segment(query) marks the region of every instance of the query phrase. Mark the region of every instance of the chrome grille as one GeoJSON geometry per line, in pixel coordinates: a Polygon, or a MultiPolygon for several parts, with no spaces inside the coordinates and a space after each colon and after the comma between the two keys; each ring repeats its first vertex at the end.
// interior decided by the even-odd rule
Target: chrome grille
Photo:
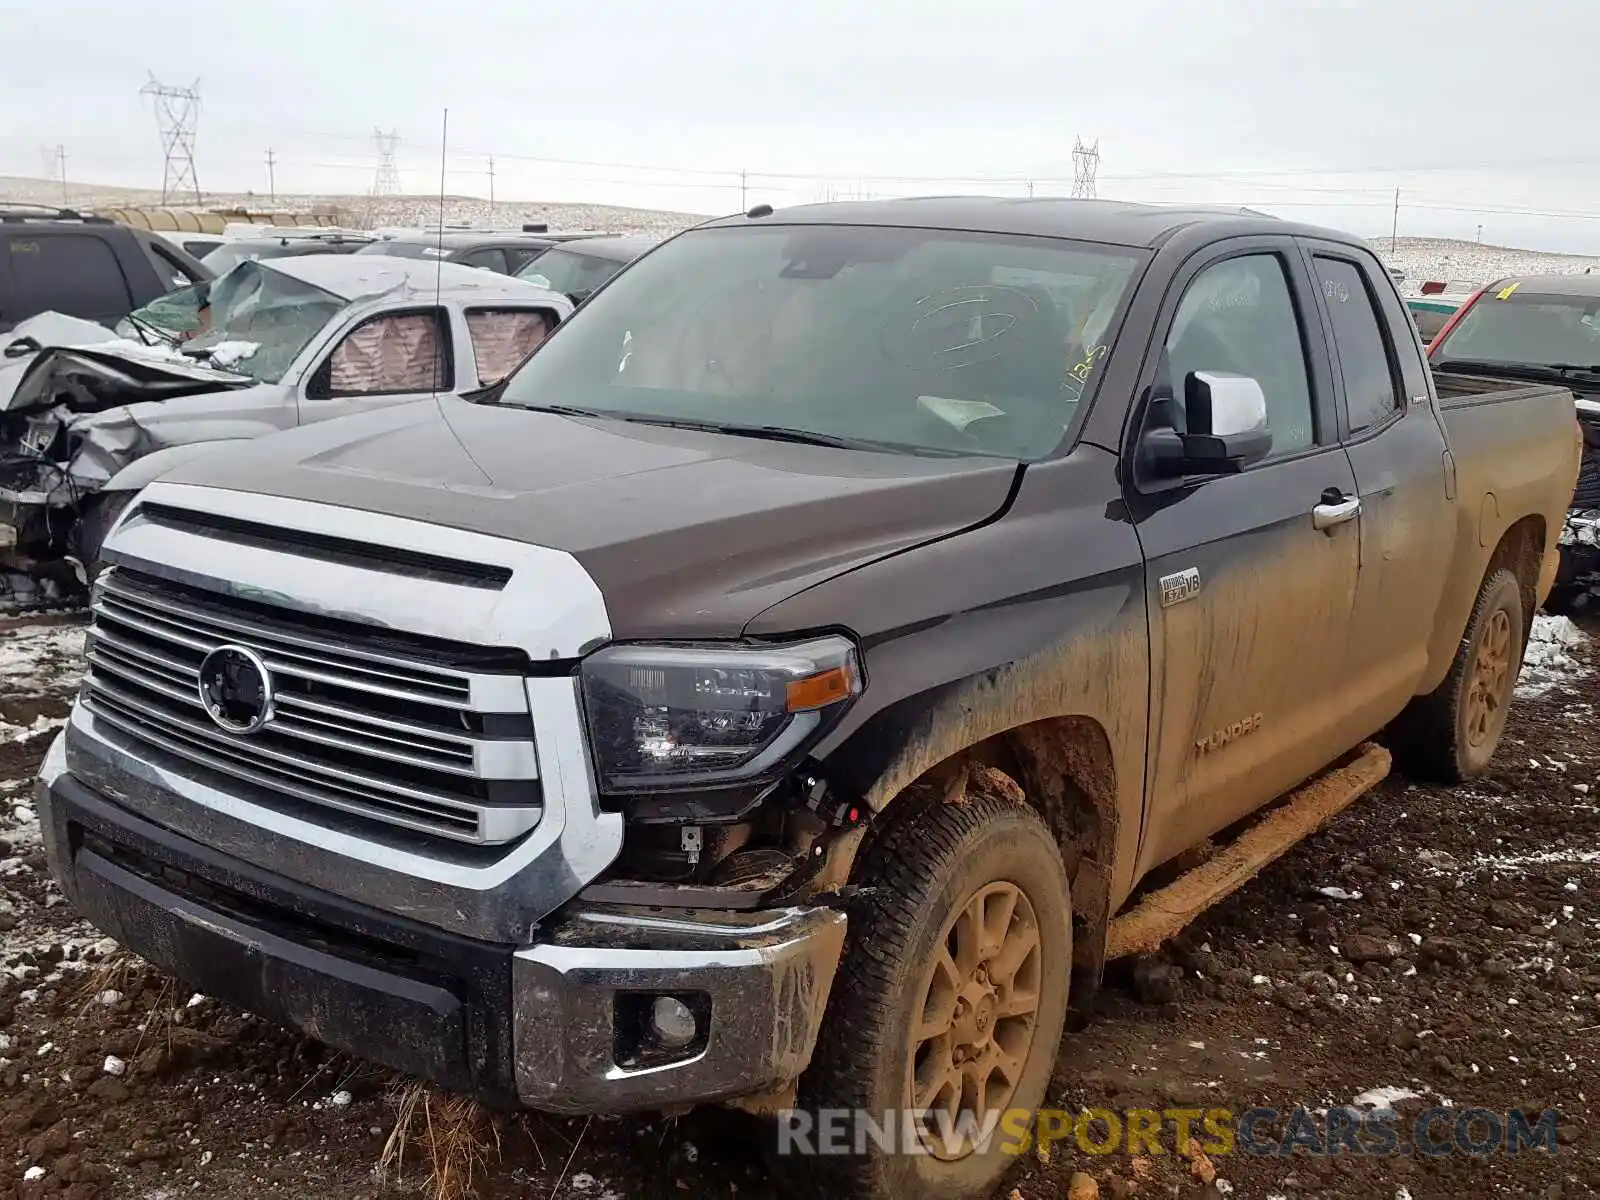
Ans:
{"type": "Polygon", "coordinates": [[[94,588],[84,702],[94,715],[125,735],[196,765],[254,785],[274,803],[314,819],[328,810],[375,820],[405,829],[488,846],[516,839],[537,825],[542,810],[532,726],[522,676],[501,663],[500,670],[451,663],[407,646],[403,637],[373,628],[370,638],[340,637],[334,621],[319,626],[293,612],[182,587],[121,567],[106,571],[94,588]],[[224,645],[242,646],[258,654],[270,673],[275,712],[266,726],[254,735],[231,734],[212,722],[199,696],[199,666],[208,653],[224,645]]]}

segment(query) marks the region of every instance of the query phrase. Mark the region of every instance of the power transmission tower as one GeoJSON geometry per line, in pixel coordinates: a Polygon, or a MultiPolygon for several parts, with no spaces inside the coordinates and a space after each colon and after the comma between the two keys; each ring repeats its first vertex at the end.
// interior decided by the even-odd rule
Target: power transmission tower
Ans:
{"type": "Polygon", "coordinates": [[[1071,194],[1073,198],[1095,199],[1097,195],[1096,179],[1100,158],[1097,138],[1092,145],[1085,145],[1081,138],[1076,138],[1072,154],[1074,173],[1074,180],[1071,194]]]}
{"type": "Polygon", "coordinates": [[[52,147],[41,147],[41,154],[45,167],[47,177],[60,182],[63,208],[69,207],[66,167],[66,152],[62,143],[52,147]]]}
{"type": "Polygon", "coordinates": [[[164,155],[162,203],[166,204],[175,197],[189,195],[197,206],[202,202],[197,179],[194,156],[200,100],[198,82],[187,88],[168,87],[158,82],[152,74],[139,93],[152,98],[160,132],[164,155]]]}
{"type": "Polygon", "coordinates": [[[396,149],[400,140],[398,133],[393,130],[386,132],[378,127],[373,134],[379,155],[373,190],[374,198],[398,195],[402,189],[396,163],[396,149]]]}
{"type": "Polygon", "coordinates": [[[275,206],[276,201],[275,186],[275,156],[274,151],[270,146],[266,152],[266,163],[269,179],[269,202],[275,206]]]}

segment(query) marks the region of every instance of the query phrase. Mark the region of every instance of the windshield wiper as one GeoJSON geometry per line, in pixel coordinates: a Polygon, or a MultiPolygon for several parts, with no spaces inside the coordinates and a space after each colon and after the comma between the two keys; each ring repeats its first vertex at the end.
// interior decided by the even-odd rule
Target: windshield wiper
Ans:
{"type": "Polygon", "coordinates": [[[969,452],[951,449],[921,446],[844,436],[780,426],[766,425],[749,426],[736,424],[685,422],[675,423],[675,427],[698,429],[730,435],[879,453],[902,453],[946,457],[960,457],[969,452]]]}
{"type": "Polygon", "coordinates": [[[567,416],[607,419],[662,427],[878,453],[896,453],[940,457],[961,457],[981,452],[888,442],[772,425],[752,425],[670,417],[638,412],[588,409],[565,405],[526,404],[516,406],[527,410],[567,416]]]}
{"type": "Polygon", "coordinates": [[[1565,363],[1546,364],[1445,358],[1437,360],[1432,364],[1435,370],[1452,371],[1464,374],[1510,377],[1524,377],[1533,379],[1562,381],[1573,375],[1600,375],[1600,365],[1590,366],[1565,363]]]}
{"type": "Polygon", "coordinates": [[[153,346],[158,343],[150,341],[147,334],[155,336],[161,343],[171,347],[176,347],[179,343],[179,338],[170,332],[141,317],[134,313],[129,313],[125,318],[134,328],[146,346],[153,346]]]}

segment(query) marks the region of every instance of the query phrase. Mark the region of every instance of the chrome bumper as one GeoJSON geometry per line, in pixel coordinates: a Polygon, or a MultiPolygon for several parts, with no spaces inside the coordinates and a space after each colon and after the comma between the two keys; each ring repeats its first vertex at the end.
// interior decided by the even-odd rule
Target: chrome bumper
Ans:
{"type": "Polygon", "coordinates": [[[796,1080],[809,1063],[843,945],[846,922],[844,913],[818,907],[775,911],[671,917],[630,910],[583,911],[569,916],[545,942],[516,952],[512,964],[514,1066],[518,1098],[531,1108],[568,1113],[594,1113],[654,1109],[760,1092],[796,1080]],[[682,1055],[627,1066],[617,1060],[620,1040],[628,1036],[624,998],[663,995],[698,997],[705,1027],[682,1055]]]}

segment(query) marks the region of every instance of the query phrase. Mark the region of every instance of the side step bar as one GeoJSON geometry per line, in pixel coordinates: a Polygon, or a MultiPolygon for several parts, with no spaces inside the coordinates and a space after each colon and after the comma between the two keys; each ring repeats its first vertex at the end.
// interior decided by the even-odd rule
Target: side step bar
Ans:
{"type": "Polygon", "coordinates": [[[1304,785],[1232,843],[1169,884],[1146,896],[1139,904],[1110,922],[1105,960],[1154,951],[1166,940],[1179,932],[1207,908],[1224,899],[1332,817],[1381,782],[1391,771],[1390,751],[1370,742],[1358,748],[1353,759],[1304,785]]]}

